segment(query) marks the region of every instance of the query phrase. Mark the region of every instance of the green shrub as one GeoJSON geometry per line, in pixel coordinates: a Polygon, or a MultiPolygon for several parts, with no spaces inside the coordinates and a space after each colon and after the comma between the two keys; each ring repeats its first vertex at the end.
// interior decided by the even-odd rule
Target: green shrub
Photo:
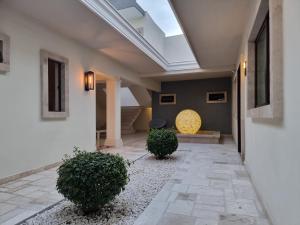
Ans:
{"type": "Polygon", "coordinates": [[[121,157],[122,156],[95,152],[80,151],[76,146],[74,152],[75,156],[71,158],[69,157],[65,159],[63,163],[58,169],[57,189],[59,193],[79,207],[86,213],[95,211],[110,201],[123,190],[129,179],[127,173],[127,166],[130,164],[121,157]]]}
{"type": "Polygon", "coordinates": [[[162,158],[175,152],[178,146],[178,142],[177,138],[176,133],[174,130],[168,129],[151,129],[147,140],[147,147],[148,151],[155,155],[158,158],[162,158]]]}

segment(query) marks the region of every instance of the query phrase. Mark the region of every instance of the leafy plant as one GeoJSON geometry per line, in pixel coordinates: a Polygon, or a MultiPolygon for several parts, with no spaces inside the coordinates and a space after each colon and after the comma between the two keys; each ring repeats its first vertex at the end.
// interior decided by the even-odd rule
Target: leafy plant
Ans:
{"type": "Polygon", "coordinates": [[[65,158],[62,165],[58,169],[58,175],[59,175],[56,186],[59,193],[79,207],[86,213],[95,211],[110,201],[123,190],[129,179],[127,172],[128,165],[130,164],[121,157],[122,156],[95,152],[90,152],[82,151],[75,147],[74,150],[74,157],[69,157],[65,158]]]}
{"type": "Polygon", "coordinates": [[[148,136],[147,143],[147,147],[148,151],[155,155],[156,157],[160,159],[166,157],[164,156],[170,155],[177,150],[178,144],[178,140],[175,131],[170,129],[151,129],[148,136]]]}

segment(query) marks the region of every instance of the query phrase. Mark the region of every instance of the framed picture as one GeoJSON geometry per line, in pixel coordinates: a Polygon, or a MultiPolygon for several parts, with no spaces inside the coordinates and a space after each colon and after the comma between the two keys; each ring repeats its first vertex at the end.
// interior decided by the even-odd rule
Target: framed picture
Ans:
{"type": "Polygon", "coordinates": [[[206,102],[211,104],[222,103],[227,103],[227,92],[225,91],[221,91],[219,92],[207,92],[207,100],[206,102]]]}
{"type": "Polygon", "coordinates": [[[172,105],[176,104],[176,94],[160,94],[159,99],[159,104],[162,105],[172,105]]]}

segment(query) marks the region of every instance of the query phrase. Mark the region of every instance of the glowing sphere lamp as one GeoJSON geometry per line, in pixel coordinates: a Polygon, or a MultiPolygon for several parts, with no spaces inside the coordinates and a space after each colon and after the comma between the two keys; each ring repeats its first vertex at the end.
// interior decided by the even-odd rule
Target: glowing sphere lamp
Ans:
{"type": "Polygon", "coordinates": [[[195,111],[193,110],[187,109],[182,111],[177,115],[175,123],[176,123],[176,127],[179,132],[183,134],[196,134],[199,130],[201,127],[202,122],[201,119],[200,115],[195,111]]]}

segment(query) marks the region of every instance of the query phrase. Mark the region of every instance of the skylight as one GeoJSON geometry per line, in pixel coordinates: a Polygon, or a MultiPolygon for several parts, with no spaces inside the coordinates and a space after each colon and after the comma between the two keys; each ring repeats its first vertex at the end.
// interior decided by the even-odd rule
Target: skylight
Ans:
{"type": "Polygon", "coordinates": [[[141,27],[146,27],[153,26],[149,29],[155,30],[158,29],[158,32],[162,32],[163,36],[168,37],[183,34],[182,30],[168,1],[169,0],[110,0],[106,0],[111,3],[114,7],[133,27],[137,29],[141,27]]]}
{"type": "Polygon", "coordinates": [[[160,28],[165,34],[168,38],[168,36],[173,36],[183,34],[181,28],[178,23],[173,11],[168,1],[169,0],[137,0],[137,3],[147,12],[148,12],[154,21],[160,28]]]}
{"type": "MultiPolygon", "coordinates": [[[[145,45],[150,46],[157,51],[154,52],[164,64],[167,70],[175,70],[184,68],[190,69],[199,68],[192,51],[183,33],[175,15],[170,5],[168,0],[105,0],[118,12],[136,31],[140,36],[139,40],[145,45]],[[180,54],[176,53],[180,52],[180,54]]],[[[125,23],[127,27],[127,23],[125,23]]]]}

